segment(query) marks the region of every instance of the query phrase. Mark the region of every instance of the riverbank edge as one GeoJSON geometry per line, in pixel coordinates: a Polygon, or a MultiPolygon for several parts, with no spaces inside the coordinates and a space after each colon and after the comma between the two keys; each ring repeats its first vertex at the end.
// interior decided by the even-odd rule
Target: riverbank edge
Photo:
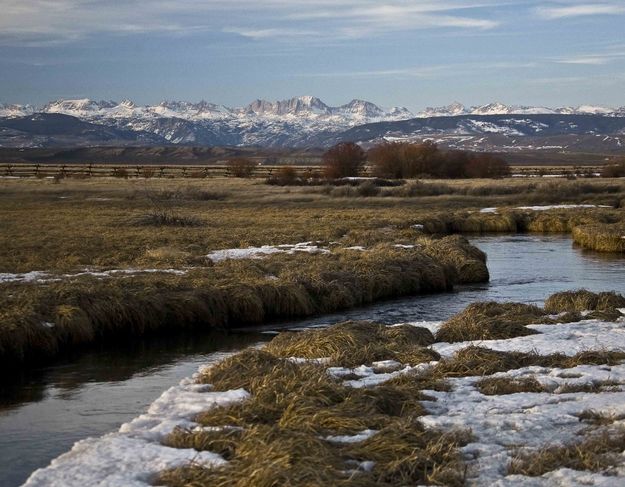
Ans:
{"type": "Polygon", "coordinates": [[[67,351],[89,346],[99,341],[173,332],[178,329],[189,330],[215,329],[223,330],[268,324],[272,322],[311,317],[403,297],[450,291],[456,283],[487,282],[489,278],[485,254],[459,235],[441,238],[417,237],[414,246],[379,245],[365,252],[355,251],[296,257],[288,261],[280,278],[272,277],[212,286],[211,281],[183,276],[167,277],[150,276],[139,279],[80,280],[72,284],[52,283],[41,286],[30,284],[16,291],[9,301],[13,306],[3,311],[4,326],[0,328],[0,364],[28,366],[40,365],[67,351]]]}

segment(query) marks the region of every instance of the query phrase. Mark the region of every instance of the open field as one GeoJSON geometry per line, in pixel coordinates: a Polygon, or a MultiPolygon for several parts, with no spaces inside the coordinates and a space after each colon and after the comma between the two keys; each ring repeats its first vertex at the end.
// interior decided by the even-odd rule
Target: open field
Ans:
{"type": "Polygon", "coordinates": [[[358,486],[427,485],[466,486],[497,485],[617,485],[625,476],[623,459],[624,437],[625,338],[622,333],[625,297],[612,292],[596,294],[581,291],[560,293],[547,298],[544,308],[514,303],[476,303],[444,323],[419,323],[388,326],[366,321],[338,323],[327,328],[281,333],[262,348],[249,348],[201,371],[163,394],[145,414],[122,426],[119,432],[81,442],[46,469],[36,472],[26,485],[37,485],[38,480],[60,479],[75,486],[87,476],[92,482],[108,475],[111,464],[118,466],[118,483],[144,482],[175,487],[270,485],[351,485],[358,486]],[[451,344],[449,329],[458,330],[451,344]],[[551,313],[559,310],[558,320],[551,313]]]}
{"type": "Polygon", "coordinates": [[[484,255],[458,237],[437,238],[452,233],[491,232],[569,232],[582,224],[604,224],[616,227],[624,220],[625,182],[618,180],[532,182],[511,180],[409,182],[403,186],[373,189],[360,186],[275,187],[264,184],[261,180],[225,179],[201,180],[128,180],[122,179],[0,180],[0,275],[1,299],[0,348],[3,359],[22,360],[51,356],[63,350],[126,333],[139,335],[177,327],[226,327],[319,314],[400,296],[449,290],[455,283],[487,281],[484,255]],[[523,206],[552,204],[587,205],[550,209],[523,206]]]}

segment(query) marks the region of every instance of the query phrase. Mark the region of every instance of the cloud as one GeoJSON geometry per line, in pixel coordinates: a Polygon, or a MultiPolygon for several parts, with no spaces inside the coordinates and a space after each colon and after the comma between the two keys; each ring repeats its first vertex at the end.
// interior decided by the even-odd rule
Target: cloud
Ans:
{"type": "Polygon", "coordinates": [[[611,63],[612,59],[605,57],[582,56],[580,57],[576,57],[561,59],[555,62],[561,64],[584,65],[605,65],[611,63]]]}
{"type": "Polygon", "coordinates": [[[602,15],[616,15],[625,13],[625,6],[621,5],[604,3],[598,3],[594,4],[583,4],[567,6],[539,7],[537,10],[538,15],[543,18],[550,20],[574,17],[578,17],[602,15]]]}
{"type": "Polygon", "coordinates": [[[257,40],[279,38],[326,37],[347,38],[418,29],[493,29],[500,23],[492,18],[488,8],[506,4],[501,0],[416,0],[409,2],[402,0],[320,0],[313,3],[307,0],[123,0],[3,0],[0,30],[3,41],[14,39],[29,42],[66,42],[103,33],[130,35],[150,33],[171,33],[222,32],[237,33],[248,38],[257,40]]]}

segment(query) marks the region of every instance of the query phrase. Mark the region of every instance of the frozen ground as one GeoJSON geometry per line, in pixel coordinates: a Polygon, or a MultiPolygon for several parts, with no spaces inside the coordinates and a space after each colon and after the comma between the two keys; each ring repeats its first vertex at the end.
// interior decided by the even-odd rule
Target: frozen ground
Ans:
{"type": "Polygon", "coordinates": [[[281,253],[293,254],[297,252],[312,253],[329,253],[329,250],[321,247],[312,242],[304,242],[295,244],[286,244],[274,246],[266,245],[259,247],[225,249],[212,252],[205,257],[214,262],[218,262],[230,259],[257,259],[269,255],[281,253]]]}
{"type": "MultiPolygon", "coordinates": [[[[577,204],[563,204],[559,205],[554,205],[532,206],[526,206],[516,207],[515,209],[519,210],[534,211],[545,211],[557,209],[577,209],[600,208],[613,208],[610,206],[605,205],[577,204]]],[[[497,213],[498,208],[494,207],[490,207],[486,208],[482,208],[479,213],[497,213]]]]}
{"type": "Polygon", "coordinates": [[[175,269],[117,269],[101,271],[95,270],[85,269],[79,272],[64,274],[55,274],[43,271],[33,271],[25,273],[0,273],[0,283],[28,282],[37,283],[53,282],[72,279],[86,276],[90,276],[102,279],[116,277],[129,277],[142,274],[150,274],[159,273],[164,274],[185,275],[188,271],[175,269]]]}
{"type": "MultiPolygon", "coordinates": [[[[548,392],[487,396],[478,391],[475,384],[483,377],[469,377],[449,379],[452,388],[449,392],[425,391],[437,400],[423,402],[429,414],[421,418],[426,426],[446,429],[459,428],[473,430],[474,441],[462,449],[469,463],[468,484],[474,486],[617,486],[625,485],[625,467],[618,467],[609,475],[560,469],[536,478],[505,474],[508,464],[518,448],[534,449],[579,439],[578,433],[589,426],[577,417],[582,411],[591,410],[625,419],[625,364],[613,366],[583,365],[568,369],[529,367],[500,373],[493,376],[512,379],[535,378],[548,392]],[[599,393],[566,393],[564,386],[594,384],[609,380],[610,387],[599,393]]],[[[192,461],[207,465],[218,465],[224,462],[220,455],[161,446],[159,441],[176,426],[195,427],[192,419],[196,413],[217,405],[244,400],[250,395],[242,389],[215,394],[208,386],[196,385],[191,377],[165,392],[149,409],[147,413],[122,426],[119,431],[100,438],[80,441],[71,450],[31,476],[25,486],[146,486],[160,470],[192,461]]],[[[576,323],[553,325],[529,325],[541,334],[505,340],[436,344],[432,347],[444,356],[450,356],[466,346],[477,345],[495,350],[533,352],[544,354],[559,352],[572,355],[581,351],[625,350],[625,318],[615,323],[587,320],[576,323]]],[[[371,387],[409,371],[418,373],[434,366],[435,362],[410,368],[392,360],[351,369],[332,367],[327,371],[336,378],[347,377],[345,383],[353,387],[371,387]]],[[[339,443],[362,441],[377,433],[371,429],[352,436],[328,436],[326,440],[339,443]]],[[[440,323],[412,323],[436,331],[440,323]]],[[[625,420],[617,419],[613,426],[625,426],[625,420]]],[[[357,468],[373,468],[368,464],[357,468]]]]}

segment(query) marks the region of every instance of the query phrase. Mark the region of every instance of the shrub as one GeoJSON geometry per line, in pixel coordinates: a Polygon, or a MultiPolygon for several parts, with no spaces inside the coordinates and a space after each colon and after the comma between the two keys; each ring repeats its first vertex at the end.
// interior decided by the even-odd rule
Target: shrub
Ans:
{"type": "Polygon", "coordinates": [[[369,150],[368,157],[372,164],[374,174],[381,177],[398,178],[412,178],[423,175],[446,178],[491,178],[507,176],[511,173],[508,164],[501,158],[488,154],[474,154],[463,151],[454,151],[442,152],[434,143],[427,141],[419,144],[404,142],[390,143],[386,142],[378,145],[369,150]]]}
{"type": "Polygon", "coordinates": [[[330,179],[346,177],[353,177],[358,176],[366,160],[366,154],[362,148],[353,142],[347,142],[338,144],[326,151],[323,156],[323,163],[325,176],[330,179]]]}
{"type": "Polygon", "coordinates": [[[275,173],[270,176],[267,180],[267,184],[283,186],[293,185],[299,182],[298,175],[296,169],[292,166],[282,166],[277,169],[275,173]]]}
{"type": "Polygon", "coordinates": [[[378,196],[381,191],[379,187],[372,181],[366,181],[362,183],[357,187],[357,192],[359,196],[368,197],[378,196]]]}
{"type": "Polygon", "coordinates": [[[251,177],[254,171],[255,167],[254,162],[247,158],[239,157],[228,160],[226,165],[230,174],[236,177],[243,178],[247,178],[251,177]]]}
{"type": "Polygon", "coordinates": [[[608,178],[612,178],[625,177],[625,159],[621,159],[604,167],[601,172],[601,177],[608,178]]]}
{"type": "Polygon", "coordinates": [[[123,168],[115,168],[113,171],[113,176],[119,178],[128,179],[129,175],[127,169],[123,168]]]}

